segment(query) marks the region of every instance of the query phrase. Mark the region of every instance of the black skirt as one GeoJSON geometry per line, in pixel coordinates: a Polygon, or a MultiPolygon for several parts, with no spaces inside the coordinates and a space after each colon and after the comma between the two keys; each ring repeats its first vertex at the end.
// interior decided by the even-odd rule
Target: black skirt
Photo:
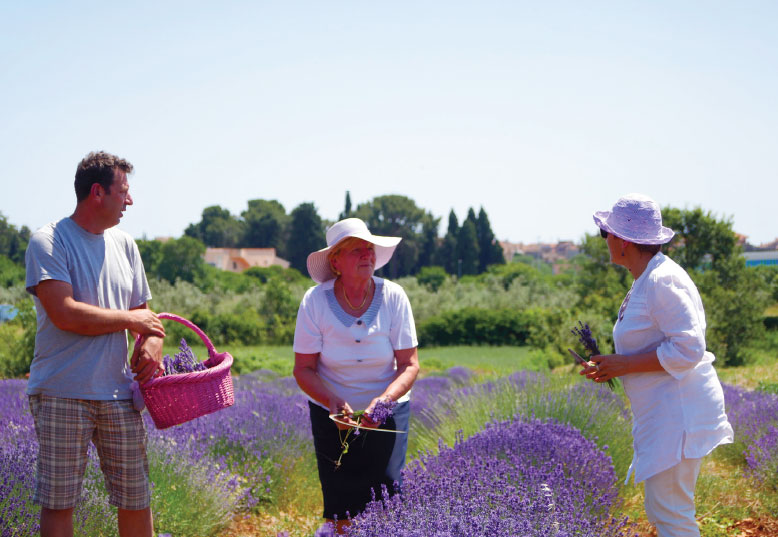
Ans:
{"type": "MultiPolygon", "coordinates": [[[[342,452],[341,438],[345,438],[346,431],[340,431],[330,418],[328,411],[318,405],[309,402],[311,423],[324,504],[323,513],[324,518],[342,520],[360,513],[371,499],[371,491],[375,491],[376,498],[381,499],[382,485],[386,486],[389,493],[394,493],[402,483],[402,470],[407,450],[407,434],[400,434],[361,430],[358,436],[351,432],[348,437],[349,449],[340,459],[340,466],[335,465],[342,452]]],[[[408,402],[397,404],[393,414],[381,428],[408,431],[410,406],[408,402]]]]}

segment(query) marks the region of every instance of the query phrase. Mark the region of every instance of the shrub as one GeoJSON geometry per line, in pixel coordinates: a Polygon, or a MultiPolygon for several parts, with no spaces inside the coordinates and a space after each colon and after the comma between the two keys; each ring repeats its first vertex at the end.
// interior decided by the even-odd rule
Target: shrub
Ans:
{"type": "Polygon", "coordinates": [[[35,338],[37,326],[36,312],[31,299],[25,299],[16,304],[18,312],[14,319],[0,325],[0,378],[7,377],[19,377],[29,372],[30,367],[34,354],[35,338]]]}
{"type": "Polygon", "coordinates": [[[446,280],[448,276],[444,268],[439,266],[428,266],[422,268],[416,276],[418,283],[426,287],[433,292],[437,292],[440,287],[446,280]]]}
{"type": "Polygon", "coordinates": [[[468,308],[460,310],[447,312],[420,323],[418,329],[420,343],[424,345],[437,345],[441,346],[458,345],[512,345],[516,346],[526,344],[530,334],[530,327],[528,323],[528,316],[523,312],[505,309],[497,310],[473,308],[468,308]]]}

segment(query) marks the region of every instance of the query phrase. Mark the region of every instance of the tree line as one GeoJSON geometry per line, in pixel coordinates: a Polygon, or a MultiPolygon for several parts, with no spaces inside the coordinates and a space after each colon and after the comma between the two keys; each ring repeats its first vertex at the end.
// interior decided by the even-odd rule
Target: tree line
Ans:
{"type": "MultiPolygon", "coordinates": [[[[489,265],[505,262],[501,247],[495,237],[485,210],[481,208],[477,216],[471,207],[461,226],[453,210],[449,214],[447,231],[444,237],[438,237],[440,219],[416,205],[412,199],[401,195],[389,195],[379,196],[354,208],[347,192],[343,211],[338,218],[357,217],[365,221],[372,233],[380,235],[399,236],[403,239],[389,264],[382,270],[382,274],[392,278],[416,274],[424,267],[434,265],[441,266],[449,274],[460,276],[483,273],[489,265]]],[[[275,200],[248,200],[248,208],[238,216],[217,205],[203,209],[200,221],[189,225],[184,232],[185,237],[197,239],[206,247],[273,247],[279,257],[289,260],[291,267],[307,275],[306,262],[308,253],[325,247],[325,231],[330,222],[321,218],[313,203],[302,203],[288,214],[282,204],[275,200]]]]}
{"type": "MultiPolygon", "coordinates": [[[[606,242],[596,234],[586,235],[580,245],[580,253],[563,273],[553,274],[548,266],[526,256],[489,264],[480,272],[481,254],[489,249],[477,247],[479,220],[488,223],[487,216],[470,211],[461,225],[451,213],[446,235],[437,237],[434,217],[403,196],[382,196],[352,209],[348,196],[342,216],[361,216],[375,233],[404,236],[407,250],[398,250],[397,280],[406,290],[414,308],[421,345],[494,344],[527,345],[538,349],[538,357],[553,366],[567,361],[566,348],[576,343],[569,330],[579,320],[589,323],[599,337],[604,351],[610,347],[610,332],[620,304],[632,281],[624,268],[610,264],[606,242]],[[466,257],[461,245],[470,240],[468,253],[479,252],[479,256],[466,257]],[[444,252],[455,252],[455,264],[444,252]]],[[[289,344],[293,333],[297,304],[311,282],[300,270],[277,267],[253,267],[241,273],[224,272],[203,262],[205,244],[198,238],[187,235],[167,241],[137,240],[152,288],[154,310],[175,312],[193,320],[220,345],[289,344]]],[[[662,250],[686,269],[701,291],[706,312],[708,348],[725,364],[738,365],[760,356],[773,355],[778,345],[778,331],[765,329],[776,326],[775,318],[765,316],[766,306],[778,303],[778,270],[768,267],[746,267],[730,221],[719,219],[699,208],[691,210],[663,208],[664,222],[678,233],[662,250]]],[[[10,225],[0,214],[0,266],[11,267],[4,288],[0,289],[0,304],[15,304],[21,313],[15,320],[0,324],[0,377],[24,374],[31,361],[36,318],[24,286],[23,254],[30,231],[10,225]]],[[[307,235],[321,238],[321,243],[304,249],[305,254],[323,245],[325,222],[313,219],[317,231],[307,235]]],[[[302,228],[299,212],[287,216],[289,238],[302,228]]],[[[284,213],[276,202],[267,202],[279,216],[284,213]]],[[[317,214],[309,203],[308,215],[317,214]]],[[[202,226],[213,231],[219,226],[202,226]]]]}

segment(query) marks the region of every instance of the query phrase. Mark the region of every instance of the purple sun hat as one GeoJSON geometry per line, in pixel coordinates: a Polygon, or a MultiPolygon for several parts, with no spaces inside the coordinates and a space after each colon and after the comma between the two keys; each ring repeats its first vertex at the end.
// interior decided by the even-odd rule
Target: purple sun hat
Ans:
{"type": "Polygon", "coordinates": [[[667,243],[674,237],[674,230],[662,225],[661,211],[657,203],[652,199],[642,194],[632,193],[621,197],[614,205],[611,211],[596,211],[592,217],[599,228],[618,237],[634,243],[650,245],[667,243]]]}

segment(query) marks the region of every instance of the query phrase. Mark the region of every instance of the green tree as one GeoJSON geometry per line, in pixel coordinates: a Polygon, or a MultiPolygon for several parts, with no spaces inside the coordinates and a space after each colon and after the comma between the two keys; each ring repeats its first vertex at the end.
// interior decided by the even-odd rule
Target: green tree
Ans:
{"type": "Polygon", "coordinates": [[[479,272],[485,272],[488,266],[495,264],[504,264],[505,262],[503,251],[493,232],[487,214],[481,206],[476,222],[476,226],[479,248],[479,272]]]}
{"type": "Polygon", "coordinates": [[[161,247],[161,257],[155,276],[173,283],[178,279],[189,282],[193,282],[203,274],[205,246],[201,241],[188,236],[184,236],[178,239],[171,239],[163,243],[161,247]]]}
{"type": "Polygon", "coordinates": [[[728,219],[718,220],[709,212],[703,211],[700,207],[690,210],[684,210],[666,207],[662,211],[663,224],[673,229],[676,233],[675,237],[665,248],[666,253],[685,269],[703,269],[708,263],[715,270],[720,262],[726,263],[731,256],[735,255],[737,243],[735,234],[732,229],[732,222],[728,219]]]}
{"type": "Polygon", "coordinates": [[[751,358],[751,347],[764,337],[763,313],[770,300],[769,287],[759,275],[745,266],[742,260],[732,257],[725,261],[719,261],[717,271],[707,271],[695,274],[704,302],[708,327],[706,340],[709,349],[727,365],[738,366],[747,363],[751,358]]]}
{"type": "Polygon", "coordinates": [[[338,220],[342,220],[348,218],[352,216],[352,204],[349,191],[346,191],[344,212],[340,213],[338,220]]]}
{"type": "Polygon", "coordinates": [[[136,241],[144,266],[145,271],[148,277],[159,277],[159,267],[163,257],[162,250],[163,243],[158,240],[137,239],[136,241]]]}
{"type": "Polygon", "coordinates": [[[480,252],[475,222],[475,218],[466,218],[459,231],[456,250],[457,259],[457,263],[461,263],[461,275],[467,275],[479,274],[479,260],[480,252]]]}
{"type": "Polygon", "coordinates": [[[200,223],[189,225],[185,231],[185,235],[199,240],[209,247],[237,247],[243,244],[245,232],[245,224],[236,218],[226,209],[217,205],[206,207],[203,211],[200,223]]]}
{"type": "Polygon", "coordinates": [[[19,229],[15,226],[9,223],[4,215],[0,212],[0,255],[6,256],[13,262],[20,265],[24,265],[24,258],[27,246],[30,236],[30,231],[25,225],[19,229]]]}
{"type": "Polygon", "coordinates": [[[25,280],[25,270],[24,266],[13,262],[10,258],[4,255],[0,255],[0,285],[6,288],[18,283],[23,283],[25,280]]]}
{"type": "Polygon", "coordinates": [[[436,264],[443,266],[446,271],[450,274],[457,274],[457,239],[459,235],[459,222],[453,209],[449,212],[447,231],[441,243],[440,247],[437,251],[436,260],[436,264]]]}
{"type": "Polygon", "coordinates": [[[419,270],[424,267],[433,265],[436,262],[439,239],[438,238],[438,230],[440,219],[434,217],[428,212],[423,218],[422,223],[422,227],[419,239],[420,241],[420,251],[417,263],[419,270]]]}
{"type": "Polygon", "coordinates": [[[287,242],[287,229],[290,218],[282,204],[275,200],[254,199],[248,201],[248,209],[242,213],[245,224],[246,231],[242,245],[246,247],[266,248],[270,247],[275,248],[279,257],[287,258],[286,246],[287,242]]]}
{"type": "Polygon", "coordinates": [[[307,257],[311,252],[316,251],[326,246],[324,225],[313,203],[302,203],[292,211],[286,257],[289,261],[292,267],[307,275],[307,257]]]}

